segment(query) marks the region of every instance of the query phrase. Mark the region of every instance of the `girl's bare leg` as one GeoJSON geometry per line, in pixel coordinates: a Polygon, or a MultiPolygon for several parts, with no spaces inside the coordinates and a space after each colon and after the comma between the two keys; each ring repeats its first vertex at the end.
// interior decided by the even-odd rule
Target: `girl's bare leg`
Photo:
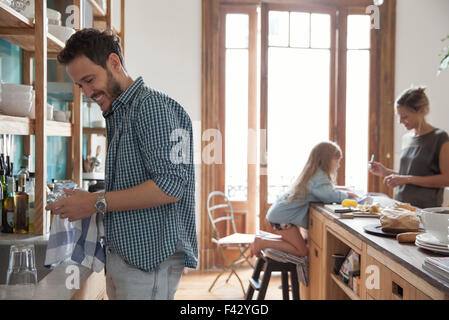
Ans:
{"type": "Polygon", "coordinates": [[[283,237],[279,239],[268,238],[264,237],[256,237],[253,244],[251,246],[251,256],[260,256],[260,251],[266,248],[271,248],[286,252],[298,256],[306,256],[308,253],[308,248],[299,230],[296,226],[293,226],[288,229],[284,230],[278,230],[275,232],[283,237]]]}

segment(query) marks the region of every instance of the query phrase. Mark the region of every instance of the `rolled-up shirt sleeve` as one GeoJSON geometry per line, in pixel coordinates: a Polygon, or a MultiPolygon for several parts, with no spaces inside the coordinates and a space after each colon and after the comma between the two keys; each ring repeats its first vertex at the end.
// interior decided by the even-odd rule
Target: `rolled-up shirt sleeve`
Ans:
{"type": "Polygon", "coordinates": [[[180,199],[184,192],[187,182],[187,171],[183,163],[179,163],[172,158],[173,151],[180,142],[172,139],[172,133],[178,129],[178,121],[174,112],[171,108],[174,101],[167,99],[154,96],[150,96],[145,98],[141,105],[136,122],[136,129],[139,145],[142,155],[145,168],[156,185],[167,195],[180,199]]]}
{"type": "Polygon", "coordinates": [[[319,199],[324,203],[329,203],[340,202],[347,198],[348,196],[347,192],[339,190],[336,190],[329,180],[320,180],[315,183],[311,191],[314,196],[319,199]]]}

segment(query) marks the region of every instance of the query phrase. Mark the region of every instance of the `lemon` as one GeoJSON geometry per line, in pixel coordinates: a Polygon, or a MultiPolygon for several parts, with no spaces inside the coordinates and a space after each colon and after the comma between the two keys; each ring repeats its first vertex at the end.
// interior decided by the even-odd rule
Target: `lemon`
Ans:
{"type": "Polygon", "coordinates": [[[342,201],[342,206],[345,207],[357,207],[357,201],[350,199],[346,199],[342,201]]]}

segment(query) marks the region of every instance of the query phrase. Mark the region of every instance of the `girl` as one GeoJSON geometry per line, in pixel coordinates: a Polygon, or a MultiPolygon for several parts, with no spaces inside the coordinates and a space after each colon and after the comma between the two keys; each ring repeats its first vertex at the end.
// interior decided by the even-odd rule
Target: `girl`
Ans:
{"type": "Polygon", "coordinates": [[[272,206],[268,212],[266,218],[276,233],[280,235],[280,238],[270,238],[257,236],[251,246],[251,256],[260,257],[260,251],[265,248],[271,248],[286,252],[298,256],[306,256],[308,253],[308,248],[300,232],[298,226],[308,229],[308,214],[310,202],[322,202],[327,203],[340,202],[347,198],[356,198],[355,194],[347,191],[337,190],[334,186],[335,179],[340,163],[342,156],[339,146],[331,142],[322,142],[314,147],[302,172],[293,185],[290,191],[279,198],[272,206]]]}
{"type": "Polygon", "coordinates": [[[394,198],[399,201],[411,204],[420,208],[438,207],[442,206],[444,187],[449,186],[449,136],[444,130],[436,128],[427,122],[425,117],[429,112],[429,101],[423,88],[411,88],[402,93],[396,102],[396,110],[400,121],[410,133],[404,136],[402,146],[399,173],[387,168],[378,162],[373,162],[370,171],[375,175],[384,177],[384,183],[395,190],[394,198]]]}

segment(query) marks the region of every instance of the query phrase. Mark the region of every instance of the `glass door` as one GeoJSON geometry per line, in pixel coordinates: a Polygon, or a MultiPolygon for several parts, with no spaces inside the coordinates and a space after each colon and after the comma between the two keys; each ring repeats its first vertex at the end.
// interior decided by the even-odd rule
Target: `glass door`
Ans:
{"type": "Polygon", "coordinates": [[[262,227],[265,222],[264,216],[273,202],[286,191],[300,174],[314,145],[322,141],[329,140],[332,109],[335,89],[333,62],[335,47],[335,34],[331,32],[335,21],[335,10],[323,8],[292,7],[288,8],[272,5],[264,5],[262,11],[262,39],[266,31],[267,40],[262,42],[262,61],[266,61],[266,68],[262,68],[262,79],[267,95],[261,100],[262,114],[261,126],[266,134],[266,151],[261,166],[261,206],[263,213],[260,222],[262,227]]]}
{"type": "MultiPolygon", "coordinates": [[[[256,211],[257,203],[257,156],[258,152],[257,125],[258,120],[257,95],[257,52],[258,20],[257,6],[222,6],[220,17],[220,68],[220,82],[225,85],[220,86],[220,124],[224,145],[224,164],[220,179],[221,183],[220,189],[224,191],[230,199],[234,212],[238,232],[247,233],[254,233],[257,227],[256,211]]],[[[229,224],[228,230],[222,230],[226,235],[231,232],[229,224]]]]}

